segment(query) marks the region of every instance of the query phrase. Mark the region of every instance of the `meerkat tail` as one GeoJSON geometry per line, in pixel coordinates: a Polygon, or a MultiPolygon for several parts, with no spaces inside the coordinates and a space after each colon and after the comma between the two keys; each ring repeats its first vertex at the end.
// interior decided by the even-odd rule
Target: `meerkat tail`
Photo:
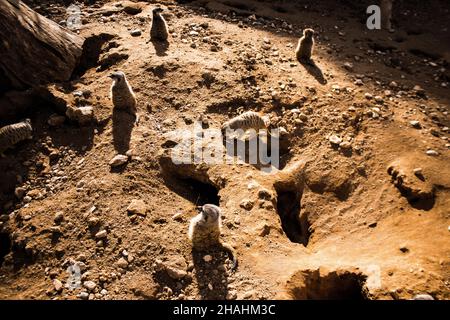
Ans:
{"type": "Polygon", "coordinates": [[[236,251],[232,246],[227,243],[221,243],[222,247],[229,255],[232,261],[232,270],[234,270],[238,267],[238,263],[236,251]]]}

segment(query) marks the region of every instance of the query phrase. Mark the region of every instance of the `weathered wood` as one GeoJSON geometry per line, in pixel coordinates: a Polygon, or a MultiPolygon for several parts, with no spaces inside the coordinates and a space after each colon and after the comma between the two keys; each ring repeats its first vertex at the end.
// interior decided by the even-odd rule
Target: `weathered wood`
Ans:
{"type": "Polygon", "coordinates": [[[19,0],[0,0],[0,78],[0,84],[6,84],[12,89],[24,89],[38,85],[69,80],[75,67],[82,53],[84,40],[83,38],[61,27],[56,23],[46,18],[34,11],[19,0]]]}

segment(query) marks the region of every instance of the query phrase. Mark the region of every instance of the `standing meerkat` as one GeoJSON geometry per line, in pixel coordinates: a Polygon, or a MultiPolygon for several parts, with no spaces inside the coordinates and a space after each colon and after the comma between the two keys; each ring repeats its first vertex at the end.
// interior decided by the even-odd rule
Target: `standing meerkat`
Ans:
{"type": "Polygon", "coordinates": [[[0,128],[0,155],[3,156],[3,152],[10,148],[14,147],[14,145],[22,141],[32,138],[32,133],[33,129],[32,128],[30,119],[27,119],[21,122],[9,125],[0,128]]]}
{"type": "Polygon", "coordinates": [[[125,74],[121,71],[116,71],[118,72],[113,72],[110,76],[114,81],[112,85],[110,94],[113,105],[114,108],[126,111],[136,116],[136,100],[135,95],[125,76],[125,74]]]}
{"type": "Polygon", "coordinates": [[[313,29],[308,28],[303,30],[303,35],[299,40],[298,45],[295,52],[298,61],[301,62],[311,63],[312,62],[311,58],[313,50],[314,44],[314,37],[313,39],[314,33],[315,33],[313,29]]]}
{"type": "Polygon", "coordinates": [[[167,24],[164,18],[161,14],[163,10],[162,8],[158,7],[154,9],[153,8],[152,15],[153,13],[152,24],[150,34],[150,40],[153,41],[167,41],[168,37],[168,29],[167,24]]]}
{"type": "Polygon", "coordinates": [[[226,243],[220,242],[221,226],[221,211],[218,206],[211,204],[206,204],[201,207],[201,212],[196,216],[191,219],[188,234],[194,249],[204,251],[216,247],[221,248],[228,252],[233,262],[232,270],[237,268],[237,262],[236,253],[233,247],[226,243]]]}

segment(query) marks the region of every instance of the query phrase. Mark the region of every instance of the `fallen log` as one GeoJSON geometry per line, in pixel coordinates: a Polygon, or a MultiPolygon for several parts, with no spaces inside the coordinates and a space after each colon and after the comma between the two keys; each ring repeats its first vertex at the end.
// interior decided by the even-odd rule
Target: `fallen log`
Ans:
{"type": "Polygon", "coordinates": [[[13,89],[21,90],[40,85],[69,80],[82,54],[84,39],[34,11],[19,0],[0,0],[0,83],[2,87],[0,91],[4,91],[13,89]]]}

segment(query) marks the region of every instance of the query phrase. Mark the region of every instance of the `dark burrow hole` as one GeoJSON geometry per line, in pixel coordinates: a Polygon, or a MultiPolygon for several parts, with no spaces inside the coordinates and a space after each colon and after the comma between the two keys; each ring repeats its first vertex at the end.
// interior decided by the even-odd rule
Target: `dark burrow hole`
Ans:
{"type": "Polygon", "coordinates": [[[5,256],[10,253],[11,249],[11,241],[8,233],[0,233],[0,266],[2,266],[4,259],[5,256]]]}
{"type": "Polygon", "coordinates": [[[72,75],[72,79],[77,77],[81,77],[87,70],[93,67],[97,66],[98,60],[101,53],[105,44],[116,36],[110,34],[104,33],[100,34],[91,36],[86,39],[83,45],[83,49],[81,57],[79,62],[72,75]]]}
{"type": "Polygon", "coordinates": [[[307,299],[316,300],[364,300],[368,299],[365,284],[367,277],[363,274],[351,272],[331,272],[325,275],[321,274],[319,270],[310,270],[306,271],[303,271],[301,275],[300,286],[295,286],[291,291],[295,299],[303,300],[307,299]]]}
{"type": "Polygon", "coordinates": [[[190,192],[184,197],[199,206],[201,206],[208,203],[213,204],[219,206],[220,198],[218,194],[218,190],[210,184],[204,183],[192,178],[186,178],[182,179],[179,179],[180,185],[190,192]]]}
{"type": "Polygon", "coordinates": [[[283,230],[291,242],[300,243],[307,247],[309,241],[310,233],[309,229],[310,225],[306,214],[302,215],[300,214],[301,202],[301,193],[294,191],[283,191],[277,190],[277,212],[280,217],[283,230]]]}

